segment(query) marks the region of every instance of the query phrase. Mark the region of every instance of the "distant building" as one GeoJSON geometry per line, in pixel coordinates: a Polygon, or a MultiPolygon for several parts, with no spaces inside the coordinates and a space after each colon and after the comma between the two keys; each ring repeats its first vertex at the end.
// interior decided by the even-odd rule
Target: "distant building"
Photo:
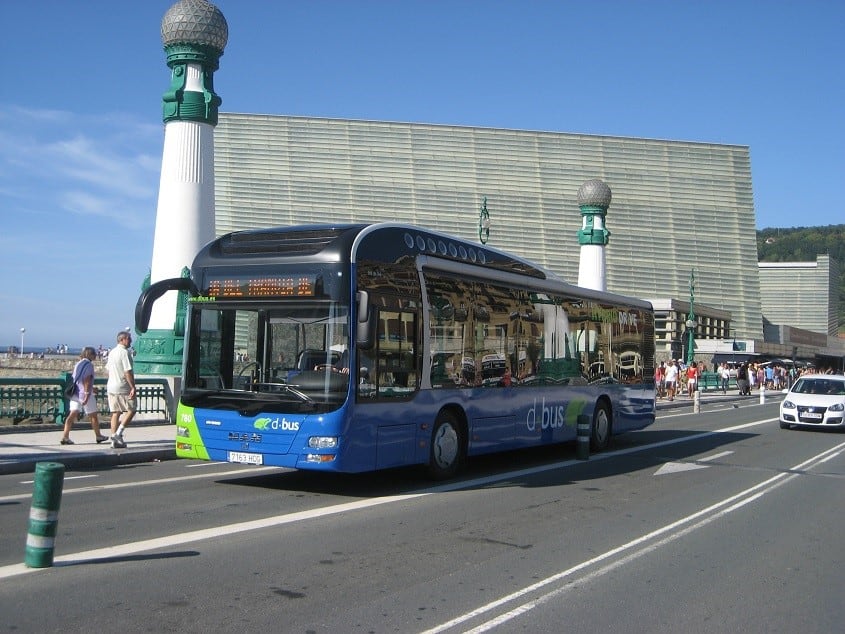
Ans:
{"type": "Polygon", "coordinates": [[[607,215],[613,230],[606,248],[607,290],[644,298],[676,298],[654,300],[660,326],[657,330],[658,355],[684,357],[686,312],[691,269],[695,268],[696,358],[705,362],[725,353],[747,357],[829,355],[840,366],[845,352],[827,338],[805,334],[809,322],[797,328],[792,315],[806,314],[814,330],[823,318],[825,334],[835,322],[835,273],[829,271],[808,283],[818,290],[812,301],[786,298],[778,281],[769,285],[765,265],[757,266],[756,226],[748,146],[475,127],[269,115],[220,113],[215,135],[216,235],[236,230],[294,224],[397,221],[421,225],[472,240],[478,239],[479,210],[485,196],[491,223],[489,245],[527,257],[573,283],[578,282],[580,213],[577,190],[589,179],[602,179],[614,194],[607,215]],[[764,343],[762,315],[773,323],[791,324],[778,330],[778,342],[764,343]],[[761,279],[777,293],[764,311],[761,296],[761,279]]]}
{"type": "MultiPolygon", "coordinates": [[[[758,262],[763,320],[765,328],[785,325],[817,333],[836,336],[838,332],[838,290],[839,268],[836,262],[827,255],[818,255],[815,262],[758,262]]],[[[772,338],[767,335],[766,340],[772,338]]]]}
{"type": "Polygon", "coordinates": [[[839,265],[828,255],[818,255],[815,262],[760,262],[758,266],[760,275],[761,299],[764,330],[764,343],[759,347],[766,351],[780,351],[784,356],[800,359],[812,359],[819,365],[845,371],[845,341],[838,337],[838,293],[839,265]]]}
{"type": "MultiPolygon", "coordinates": [[[[655,357],[658,362],[667,359],[687,359],[686,351],[688,344],[688,335],[686,322],[690,309],[690,302],[671,299],[649,299],[655,310],[655,338],[656,344],[655,357]]],[[[703,347],[712,353],[703,340],[718,340],[727,341],[731,339],[731,313],[696,303],[694,309],[697,324],[694,334],[694,343],[696,350],[703,347]]],[[[695,358],[700,361],[709,361],[713,354],[699,355],[695,358]]]]}
{"type": "Polygon", "coordinates": [[[418,224],[469,239],[477,239],[479,211],[484,196],[491,218],[489,245],[532,259],[573,283],[578,281],[580,212],[576,193],[584,182],[597,177],[611,188],[614,196],[607,215],[613,231],[606,249],[608,290],[640,297],[687,297],[690,271],[695,267],[696,303],[732,314],[732,333],[747,338],[763,338],[749,147],[745,146],[474,127],[265,115],[220,113],[215,135],[215,181],[217,235],[240,229],[322,222],[398,221],[418,224]]]}

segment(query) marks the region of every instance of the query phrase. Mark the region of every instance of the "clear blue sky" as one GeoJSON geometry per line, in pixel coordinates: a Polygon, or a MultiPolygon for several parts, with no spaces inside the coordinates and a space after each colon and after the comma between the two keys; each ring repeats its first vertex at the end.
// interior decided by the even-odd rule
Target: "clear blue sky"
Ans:
{"type": "MultiPolygon", "coordinates": [[[[758,228],[825,225],[845,223],[845,4],[842,0],[586,1],[337,0],[333,1],[217,0],[229,24],[229,41],[214,81],[225,111],[469,125],[750,145],[753,183],[758,228]]],[[[160,39],[160,22],[173,0],[0,1],[2,87],[0,91],[0,345],[19,345],[23,326],[26,346],[112,345],[117,330],[133,323],[133,307],[150,264],[163,136],[160,99],[170,82],[160,39]]]]}

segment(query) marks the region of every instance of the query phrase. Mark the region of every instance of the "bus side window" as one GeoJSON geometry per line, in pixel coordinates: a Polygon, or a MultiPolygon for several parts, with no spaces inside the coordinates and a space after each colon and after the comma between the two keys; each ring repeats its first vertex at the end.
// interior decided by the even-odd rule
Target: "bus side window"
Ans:
{"type": "Polygon", "coordinates": [[[375,382],[379,397],[391,398],[402,397],[414,392],[418,388],[416,350],[416,312],[396,311],[380,309],[379,314],[377,352],[376,366],[377,378],[375,382]]]}

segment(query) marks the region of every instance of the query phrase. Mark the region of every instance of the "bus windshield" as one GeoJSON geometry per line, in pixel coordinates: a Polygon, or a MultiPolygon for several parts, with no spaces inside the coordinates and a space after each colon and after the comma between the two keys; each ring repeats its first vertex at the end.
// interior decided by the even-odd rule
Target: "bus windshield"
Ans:
{"type": "Polygon", "coordinates": [[[349,305],[326,299],[260,303],[192,302],[186,340],[188,348],[182,399],[185,405],[215,409],[237,410],[248,416],[252,412],[324,412],[336,409],[346,401],[349,385],[348,353],[349,347],[349,305]]]}

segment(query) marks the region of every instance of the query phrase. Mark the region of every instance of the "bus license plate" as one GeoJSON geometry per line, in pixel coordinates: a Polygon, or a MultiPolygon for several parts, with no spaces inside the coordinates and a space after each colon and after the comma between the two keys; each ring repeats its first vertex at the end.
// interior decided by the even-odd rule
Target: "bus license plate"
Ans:
{"type": "Polygon", "coordinates": [[[241,452],[234,452],[230,451],[228,454],[228,462],[256,465],[263,465],[263,455],[261,454],[241,452]]]}

